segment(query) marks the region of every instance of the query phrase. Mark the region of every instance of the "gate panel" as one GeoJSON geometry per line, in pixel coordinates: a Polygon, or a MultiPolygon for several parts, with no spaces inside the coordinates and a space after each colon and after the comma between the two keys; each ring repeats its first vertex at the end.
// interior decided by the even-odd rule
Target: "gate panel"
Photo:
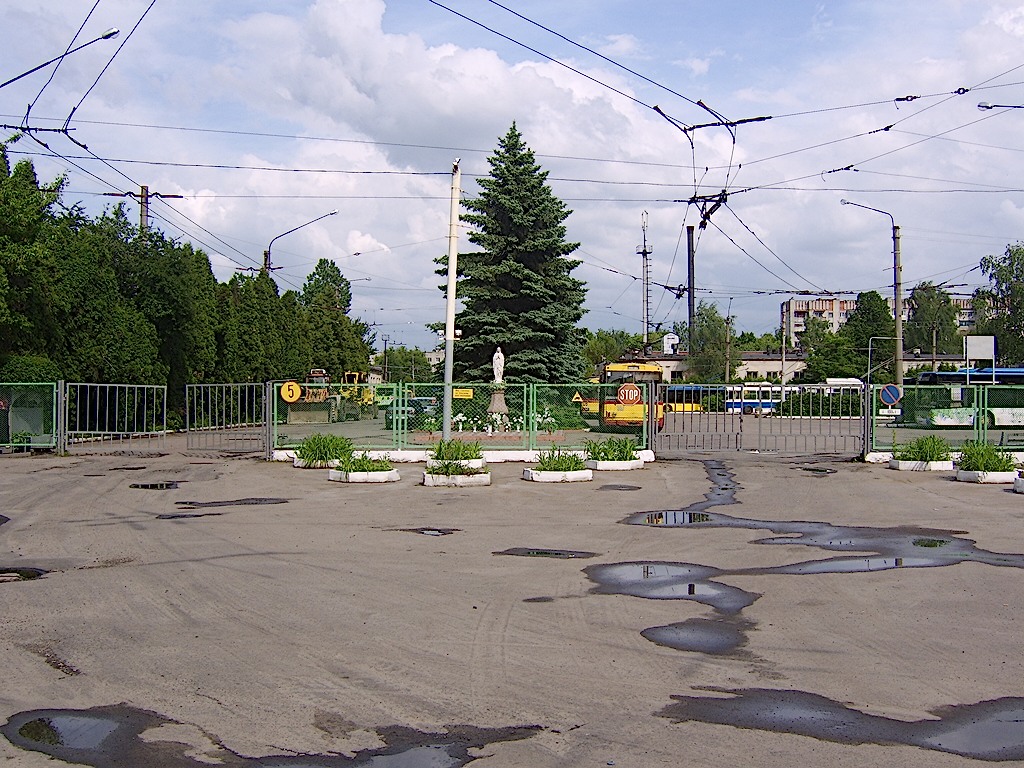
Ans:
{"type": "MultiPolygon", "coordinates": [[[[756,446],[758,450],[805,454],[826,453],[861,454],[864,449],[864,437],[863,388],[854,386],[803,385],[796,387],[787,387],[778,402],[754,417],[757,437],[756,446]]],[[[748,418],[748,432],[754,430],[748,418]]]]}
{"type": "Polygon", "coordinates": [[[261,383],[239,384],[192,384],[186,386],[186,420],[187,446],[188,450],[233,453],[266,452],[267,441],[266,436],[265,385],[261,383]]]}
{"type": "Polygon", "coordinates": [[[55,383],[0,383],[0,447],[10,447],[21,450],[56,447],[58,440],[58,389],[55,383]]]}
{"type": "Polygon", "coordinates": [[[166,445],[166,386],[116,384],[68,383],[65,392],[65,429],[67,450],[76,452],[153,451],[164,452],[166,445]]]}

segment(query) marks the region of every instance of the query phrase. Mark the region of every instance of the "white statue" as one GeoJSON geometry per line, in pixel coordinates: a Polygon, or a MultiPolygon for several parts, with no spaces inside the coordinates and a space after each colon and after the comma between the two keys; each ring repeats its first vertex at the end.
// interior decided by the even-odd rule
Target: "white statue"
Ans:
{"type": "Polygon", "coordinates": [[[494,383],[499,384],[503,383],[504,357],[500,347],[498,347],[492,359],[494,378],[494,383]]]}

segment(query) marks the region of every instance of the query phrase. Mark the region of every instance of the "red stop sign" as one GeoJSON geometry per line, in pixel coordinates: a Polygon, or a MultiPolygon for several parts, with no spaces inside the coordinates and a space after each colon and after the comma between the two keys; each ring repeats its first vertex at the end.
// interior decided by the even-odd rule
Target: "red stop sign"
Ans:
{"type": "Polygon", "coordinates": [[[625,383],[620,386],[617,391],[617,396],[620,403],[626,405],[632,405],[639,404],[642,400],[642,391],[638,385],[631,383],[625,383]]]}

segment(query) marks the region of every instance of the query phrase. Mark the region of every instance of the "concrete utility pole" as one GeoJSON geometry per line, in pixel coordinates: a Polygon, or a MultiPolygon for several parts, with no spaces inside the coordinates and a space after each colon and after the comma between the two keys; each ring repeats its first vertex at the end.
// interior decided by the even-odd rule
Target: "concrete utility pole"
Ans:
{"type": "Polygon", "coordinates": [[[181,199],[185,196],[177,194],[168,194],[155,192],[151,193],[147,185],[141,185],[139,195],[133,192],[115,193],[103,193],[104,196],[138,198],[140,202],[140,215],[139,228],[140,234],[148,229],[149,221],[149,201],[151,197],[166,199],[181,199]]]}
{"type": "Polygon", "coordinates": [[[642,304],[643,330],[642,335],[644,352],[646,355],[649,338],[650,318],[650,262],[649,257],[654,248],[648,248],[646,236],[647,232],[648,213],[644,210],[642,217],[643,245],[636,248],[636,253],[642,255],[643,300],[642,304]]]}
{"type": "Polygon", "coordinates": [[[453,164],[450,203],[449,242],[447,264],[447,273],[444,374],[444,389],[442,423],[442,439],[451,440],[453,370],[454,358],[456,286],[457,281],[458,231],[458,220],[461,178],[460,159],[456,158],[453,164]]]}
{"type": "Polygon", "coordinates": [[[687,349],[689,354],[693,353],[695,339],[694,332],[695,308],[695,245],[694,236],[695,226],[687,226],[688,279],[688,334],[687,349]]]}

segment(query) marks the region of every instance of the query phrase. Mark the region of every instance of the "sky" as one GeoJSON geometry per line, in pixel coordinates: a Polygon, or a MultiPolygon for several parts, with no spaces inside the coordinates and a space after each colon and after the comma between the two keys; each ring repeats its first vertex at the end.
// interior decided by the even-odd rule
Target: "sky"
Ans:
{"type": "MultiPolygon", "coordinates": [[[[90,45],[0,90],[1,139],[22,125],[44,130],[9,147],[11,160],[32,159],[42,182],[66,174],[65,202],[96,216],[120,202],[137,221],[137,195],[141,185],[170,198],[151,200],[151,225],[208,253],[219,281],[260,264],[271,239],[273,274],[281,290],[298,290],[321,257],[333,260],[352,283],[353,314],[372,325],[378,351],[387,343],[433,349],[440,341],[425,325],[444,321],[445,302],[434,260],[447,252],[452,162],[460,160],[463,199],[475,197],[497,142],[514,122],[568,209],[567,239],[580,244],[574,276],[587,283],[586,327],[643,331],[643,242],[648,248],[651,332],[687,318],[687,296],[669,288],[687,284],[687,226],[696,228],[695,296],[733,317],[736,330],[771,333],[779,326],[779,304],[789,298],[894,291],[892,222],[900,226],[904,292],[925,279],[965,295],[987,282],[978,263],[1024,237],[1024,108],[978,109],[978,103],[1024,106],[1024,3],[962,0],[761,3],[670,0],[286,0],[245,4],[183,0],[77,0],[32,4],[0,0],[0,15],[8,32],[0,59],[0,82],[12,78],[117,26],[120,36],[90,45]],[[726,198],[701,227],[702,213],[724,189],[726,198]]],[[[462,224],[458,250],[474,250],[462,224]]]]}

